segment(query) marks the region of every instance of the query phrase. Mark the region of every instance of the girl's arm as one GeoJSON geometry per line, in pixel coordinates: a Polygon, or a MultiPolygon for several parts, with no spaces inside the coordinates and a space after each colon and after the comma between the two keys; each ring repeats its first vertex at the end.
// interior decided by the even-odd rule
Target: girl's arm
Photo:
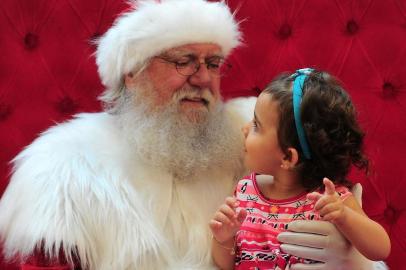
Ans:
{"type": "Polygon", "coordinates": [[[353,196],[351,196],[343,201],[344,204],[342,217],[332,221],[343,234],[357,249],[363,255],[371,260],[377,261],[386,259],[389,255],[391,246],[389,237],[384,228],[379,224],[368,217],[363,211],[353,196]]]}
{"type": "Polygon", "coordinates": [[[326,178],[323,181],[325,185],[325,192],[323,195],[314,192],[308,195],[308,199],[317,200],[315,208],[325,220],[334,223],[336,226],[343,234],[363,255],[371,260],[383,260],[389,255],[390,249],[390,242],[389,237],[383,227],[376,222],[368,218],[352,195],[343,201],[335,191],[334,184],[326,178]]]}
{"type": "Polygon", "coordinates": [[[235,236],[247,214],[246,210],[244,209],[237,210],[239,203],[234,197],[228,197],[215,214],[213,218],[209,223],[209,225],[213,235],[212,244],[212,256],[215,263],[219,268],[225,270],[234,269],[234,262],[235,256],[234,252],[235,242],[235,236]]]}
{"type": "Polygon", "coordinates": [[[213,235],[212,244],[212,254],[213,260],[218,267],[223,270],[230,270],[234,269],[234,262],[235,258],[234,247],[235,243],[234,242],[234,238],[231,239],[223,243],[218,242],[213,235]]]}

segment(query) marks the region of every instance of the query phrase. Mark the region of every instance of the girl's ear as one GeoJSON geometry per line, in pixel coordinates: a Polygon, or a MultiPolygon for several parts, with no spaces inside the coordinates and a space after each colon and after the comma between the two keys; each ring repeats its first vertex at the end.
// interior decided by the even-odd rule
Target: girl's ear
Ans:
{"type": "Polygon", "coordinates": [[[133,73],[131,72],[127,74],[126,73],[124,80],[125,85],[127,89],[133,89],[136,83],[136,79],[133,73]]]}
{"type": "Polygon", "coordinates": [[[282,165],[281,166],[282,168],[291,169],[295,167],[297,163],[299,158],[298,155],[298,151],[294,148],[290,147],[287,149],[287,153],[285,156],[282,161],[282,165]]]}

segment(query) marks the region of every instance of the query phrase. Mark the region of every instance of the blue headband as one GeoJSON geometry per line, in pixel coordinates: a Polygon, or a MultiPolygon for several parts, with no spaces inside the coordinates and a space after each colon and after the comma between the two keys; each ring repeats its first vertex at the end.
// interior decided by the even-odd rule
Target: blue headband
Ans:
{"type": "Polygon", "coordinates": [[[294,76],[293,87],[293,107],[295,123],[300,145],[306,159],[311,159],[310,149],[307,142],[306,137],[300,115],[300,109],[302,98],[303,92],[302,94],[303,89],[304,81],[313,70],[309,68],[303,68],[305,69],[300,69],[295,72],[292,76],[294,76]]]}

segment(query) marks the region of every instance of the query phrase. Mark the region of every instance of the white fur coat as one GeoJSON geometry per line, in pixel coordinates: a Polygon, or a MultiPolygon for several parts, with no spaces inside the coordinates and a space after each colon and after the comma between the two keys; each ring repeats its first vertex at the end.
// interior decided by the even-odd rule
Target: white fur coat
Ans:
{"type": "MultiPolygon", "coordinates": [[[[212,168],[204,175],[196,175],[192,181],[177,181],[170,174],[157,170],[153,164],[145,164],[133,154],[116,125],[114,116],[104,113],[78,115],[74,120],[56,126],[48,130],[17,156],[14,162],[15,170],[10,183],[0,203],[0,234],[4,237],[5,253],[11,257],[16,254],[29,255],[38,243],[43,240],[47,252],[52,255],[62,247],[67,255],[76,249],[83,264],[91,270],[124,269],[212,269],[209,248],[211,240],[208,225],[211,216],[227,195],[231,194],[234,183],[240,175],[235,171],[226,171],[222,168],[212,168]]],[[[227,116],[232,118],[238,129],[251,117],[255,99],[241,99],[229,103],[226,107],[227,116]]]]}

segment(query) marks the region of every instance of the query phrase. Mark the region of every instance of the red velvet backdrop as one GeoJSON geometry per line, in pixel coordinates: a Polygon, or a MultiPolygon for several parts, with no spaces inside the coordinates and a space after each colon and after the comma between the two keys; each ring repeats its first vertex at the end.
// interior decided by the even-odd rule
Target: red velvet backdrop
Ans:
{"type": "MultiPolygon", "coordinates": [[[[367,133],[367,149],[374,164],[374,172],[367,178],[354,172],[351,179],[364,185],[364,207],[368,214],[386,227],[392,239],[392,252],[387,262],[394,269],[400,269],[402,256],[406,255],[406,198],[400,193],[406,190],[405,156],[406,138],[406,2],[399,0],[283,0],[227,0],[232,9],[238,9],[237,17],[244,20],[241,24],[245,39],[245,46],[235,51],[231,58],[232,72],[223,82],[224,98],[240,96],[257,95],[276,74],[283,71],[292,71],[301,67],[314,67],[326,70],[339,77],[347,87],[357,106],[362,124],[367,133]]],[[[69,118],[77,112],[101,110],[96,98],[103,88],[97,74],[93,53],[95,48],[90,41],[106,31],[116,16],[126,8],[123,0],[113,0],[1,0],[0,10],[0,194],[4,191],[9,180],[9,161],[24,147],[48,127],[69,118]]],[[[10,270],[15,268],[0,262],[0,268],[10,270]]]]}

